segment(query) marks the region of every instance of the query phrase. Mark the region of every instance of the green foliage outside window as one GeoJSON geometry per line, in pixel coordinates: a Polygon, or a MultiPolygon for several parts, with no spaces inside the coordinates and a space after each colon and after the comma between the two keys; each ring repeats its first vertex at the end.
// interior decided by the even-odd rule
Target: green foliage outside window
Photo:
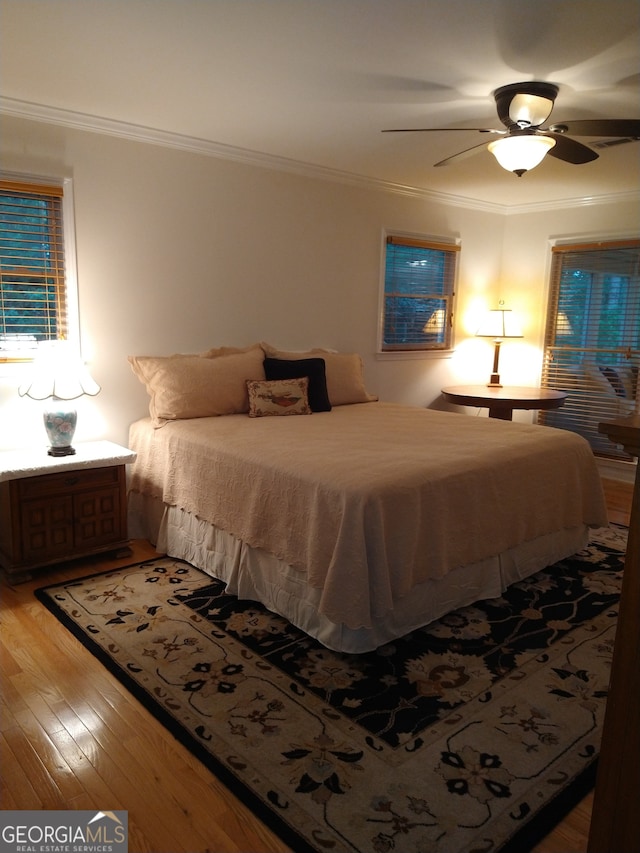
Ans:
{"type": "Polygon", "coordinates": [[[61,188],[6,181],[0,181],[0,358],[8,360],[32,357],[39,342],[62,338],[66,334],[64,247],[61,188]]]}

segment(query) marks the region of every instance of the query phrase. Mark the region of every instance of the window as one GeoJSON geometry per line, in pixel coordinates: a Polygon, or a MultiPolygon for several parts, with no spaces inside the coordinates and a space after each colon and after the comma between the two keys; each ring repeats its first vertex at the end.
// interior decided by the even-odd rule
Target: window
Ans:
{"type": "Polygon", "coordinates": [[[598,423],[630,415],[638,405],[640,391],[638,379],[640,360],[640,240],[607,243],[554,246],[552,260],[550,298],[545,339],[543,382],[545,386],[568,391],[569,395],[563,409],[539,414],[539,419],[547,424],[575,431],[586,437],[597,455],[629,460],[629,456],[598,431],[598,423]]]}
{"type": "Polygon", "coordinates": [[[384,288],[382,312],[380,352],[447,350],[452,347],[452,325],[454,289],[458,246],[454,244],[442,244],[427,240],[397,236],[386,236],[384,288]]]}
{"type": "Polygon", "coordinates": [[[69,209],[63,186],[14,180],[0,180],[0,361],[25,361],[33,358],[40,342],[69,337],[70,295],[74,295],[75,289],[69,288],[69,264],[65,261],[69,240],[63,217],[69,209]]]}

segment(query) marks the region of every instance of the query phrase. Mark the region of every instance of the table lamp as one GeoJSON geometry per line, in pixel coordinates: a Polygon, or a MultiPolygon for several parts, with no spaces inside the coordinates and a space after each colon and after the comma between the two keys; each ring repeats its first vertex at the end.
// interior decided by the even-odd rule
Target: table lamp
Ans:
{"type": "Polygon", "coordinates": [[[488,387],[502,387],[498,370],[501,343],[506,338],[519,338],[523,336],[520,326],[510,309],[499,308],[490,310],[477,331],[475,336],[489,337],[494,339],[494,357],[492,373],[488,387]]]}
{"type": "Polygon", "coordinates": [[[34,362],[33,374],[29,380],[19,387],[18,392],[20,396],[27,396],[35,400],[46,400],[43,416],[45,428],[50,442],[48,454],[52,456],[65,456],[75,454],[72,442],[77,422],[76,408],[69,402],[85,395],[96,396],[102,389],[93,379],[77,354],[71,350],[66,342],[60,341],[50,345],[40,344],[39,353],[34,362]]]}

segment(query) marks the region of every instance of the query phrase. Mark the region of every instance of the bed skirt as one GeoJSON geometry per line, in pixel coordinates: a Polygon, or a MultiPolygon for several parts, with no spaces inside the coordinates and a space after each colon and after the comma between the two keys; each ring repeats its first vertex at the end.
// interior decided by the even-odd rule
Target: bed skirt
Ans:
{"type": "Polygon", "coordinates": [[[146,538],[162,553],[186,561],[226,584],[227,592],[241,599],[258,601],[330,649],[347,653],[363,653],[375,649],[439,618],[452,610],[483,599],[499,597],[507,587],[584,548],[589,540],[586,526],[559,531],[519,545],[501,554],[466,567],[454,569],[443,579],[428,581],[412,589],[411,594],[396,601],[394,609],[375,621],[371,627],[354,629],[332,622],[317,611],[321,591],[306,585],[304,574],[263,550],[252,547],[226,532],[177,507],[167,506],[159,500],[132,491],[129,495],[129,530],[132,538],[146,538]]]}

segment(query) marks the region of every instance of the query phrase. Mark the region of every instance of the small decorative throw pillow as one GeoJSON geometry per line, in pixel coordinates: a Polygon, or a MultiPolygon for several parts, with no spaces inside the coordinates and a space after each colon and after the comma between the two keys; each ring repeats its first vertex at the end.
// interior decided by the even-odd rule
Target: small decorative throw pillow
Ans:
{"type": "Polygon", "coordinates": [[[249,417],[259,417],[275,415],[306,415],[312,413],[308,398],[308,377],[266,381],[262,380],[247,380],[247,387],[249,402],[249,417]]]}

